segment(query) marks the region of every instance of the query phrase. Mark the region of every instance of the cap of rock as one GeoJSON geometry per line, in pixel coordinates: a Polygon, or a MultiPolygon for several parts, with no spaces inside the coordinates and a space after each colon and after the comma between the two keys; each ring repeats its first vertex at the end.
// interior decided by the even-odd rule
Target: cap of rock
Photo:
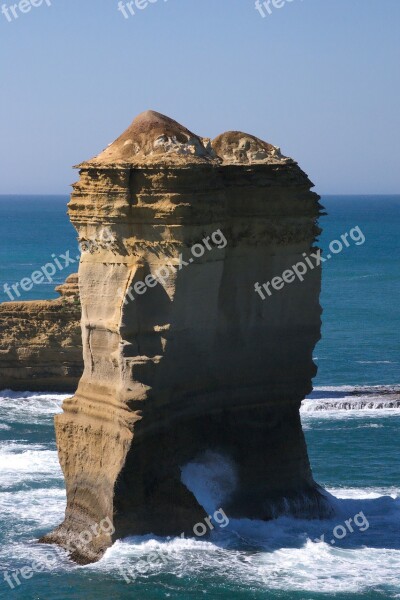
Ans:
{"type": "Polygon", "coordinates": [[[237,131],[230,131],[222,134],[215,138],[211,143],[213,149],[218,156],[222,159],[224,164],[228,164],[232,165],[239,164],[241,165],[285,163],[291,160],[281,154],[280,149],[252,135],[237,131]]]}
{"type": "Polygon", "coordinates": [[[96,157],[78,166],[83,167],[130,166],[172,165],[183,166],[190,164],[215,162],[217,160],[210,144],[204,144],[202,139],[174,120],[157,112],[149,110],[138,115],[125,132],[96,157]]]}

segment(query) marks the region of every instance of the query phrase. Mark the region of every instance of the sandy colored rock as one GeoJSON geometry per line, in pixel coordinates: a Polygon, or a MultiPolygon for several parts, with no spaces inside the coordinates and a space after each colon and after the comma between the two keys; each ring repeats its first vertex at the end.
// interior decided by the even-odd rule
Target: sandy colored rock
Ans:
{"type": "Polygon", "coordinates": [[[205,164],[215,161],[216,157],[210,145],[204,145],[203,139],[193,133],[172,119],[154,111],[146,111],[138,116],[123,134],[96,157],[80,166],[85,167],[91,166],[130,165],[152,165],[173,164],[185,166],[192,164],[205,164]]]}
{"type": "Polygon", "coordinates": [[[0,389],[71,392],[76,390],[83,368],[81,332],[80,323],[81,310],[79,298],[78,276],[74,274],[69,276],[65,283],[56,288],[62,297],[55,300],[41,301],[9,302],[0,304],[0,389]]]}
{"type": "Polygon", "coordinates": [[[312,476],[299,415],[300,402],[311,390],[311,381],[316,372],[311,353],[320,336],[320,267],[313,269],[303,283],[292,283],[263,302],[254,289],[255,282],[266,282],[292,266],[312,250],[319,231],[317,221],[320,212],[319,197],[310,190],[313,184],[293,160],[281,156],[277,148],[248,134],[230,131],[209,143],[168,118],[150,111],[139,116],[122,136],[94,160],[80,164],[80,178],[70,199],[69,214],[81,240],[99,240],[94,252],[82,255],[79,273],[82,309],[84,372],[75,396],[64,403],[64,413],[56,417],[57,444],[67,489],[66,520],[42,541],[67,546],[71,538],[78,545],[73,559],[83,563],[98,559],[115,538],[133,534],[188,535],[207,514],[181,480],[181,467],[212,452],[222,456],[234,466],[236,485],[222,505],[229,518],[269,519],[286,512],[305,517],[321,517],[331,510],[312,476]],[[79,543],[79,534],[108,517],[115,525],[115,535],[104,534],[86,546],[79,543]],[[193,258],[193,244],[203,244],[219,231],[226,243],[213,243],[201,256],[193,258]],[[168,271],[161,282],[143,291],[142,283],[158,277],[161,268],[168,271]],[[114,242],[102,247],[100,243],[104,227],[112,231],[114,242]]]}
{"type": "Polygon", "coordinates": [[[249,164],[268,164],[279,163],[283,164],[293,162],[292,160],[286,157],[282,156],[280,149],[251,135],[241,132],[233,131],[222,134],[213,140],[212,147],[217,155],[222,159],[225,165],[232,164],[242,165],[249,164]]]}

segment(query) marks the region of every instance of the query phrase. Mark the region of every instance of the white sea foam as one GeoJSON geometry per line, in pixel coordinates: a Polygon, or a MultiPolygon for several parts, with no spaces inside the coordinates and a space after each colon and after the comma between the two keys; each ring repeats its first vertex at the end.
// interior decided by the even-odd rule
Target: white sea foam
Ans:
{"type": "Polygon", "coordinates": [[[2,492],[0,495],[0,519],[12,519],[29,522],[29,527],[34,523],[39,526],[52,526],[58,523],[63,519],[65,507],[66,495],[64,488],[44,488],[24,490],[20,490],[16,492],[2,492]]]}
{"type": "Polygon", "coordinates": [[[356,363],[361,364],[398,364],[398,362],[396,361],[384,360],[372,361],[358,360],[360,361],[356,361],[356,363]]]}
{"type": "Polygon", "coordinates": [[[61,406],[63,401],[71,395],[52,393],[16,392],[8,390],[4,390],[0,392],[0,421],[6,428],[10,424],[18,423],[25,424],[37,424],[50,423],[54,415],[62,411],[61,406]]]}
{"type": "Polygon", "coordinates": [[[400,591],[400,550],[396,532],[390,533],[390,525],[398,517],[400,510],[399,501],[387,496],[382,498],[378,495],[386,490],[372,490],[340,489],[335,491],[348,500],[332,521],[306,521],[285,517],[269,522],[242,520],[231,520],[228,530],[215,532],[210,541],[175,538],[171,540],[147,537],[128,538],[117,542],[106,554],[100,562],[84,569],[106,573],[110,576],[129,580],[134,576],[146,580],[161,573],[169,573],[179,577],[194,575],[198,578],[221,578],[233,585],[251,586],[256,589],[313,592],[363,592],[379,586],[390,586],[400,591]],[[342,543],[330,544],[333,529],[347,518],[353,517],[363,508],[371,526],[364,532],[357,530],[342,543]],[[153,562],[146,562],[146,556],[155,554],[159,557],[153,562]],[[327,534],[327,543],[319,541],[321,534],[327,534]],[[383,548],[382,531],[386,534],[383,548]]]}
{"type": "Polygon", "coordinates": [[[384,497],[390,497],[394,499],[400,498],[400,487],[382,488],[373,487],[369,488],[360,488],[330,487],[326,490],[335,497],[341,499],[356,499],[360,500],[365,499],[376,499],[384,497]]]}
{"type": "MultiPolygon", "coordinates": [[[[34,542],[35,532],[40,528],[50,529],[62,521],[65,507],[65,494],[56,451],[43,444],[30,444],[23,442],[9,442],[0,447],[0,485],[4,492],[0,494],[0,519],[7,524],[8,537],[0,549],[0,562],[8,569],[29,565],[36,559],[52,564],[46,570],[87,574],[94,577],[99,572],[124,583],[121,568],[129,567],[135,575],[138,563],[154,551],[162,557],[160,561],[147,563],[147,573],[139,572],[140,580],[167,574],[180,578],[191,576],[217,582],[223,580],[233,585],[261,591],[274,590],[329,593],[362,592],[382,587],[388,599],[400,593],[400,544],[399,540],[400,488],[330,488],[337,516],[329,521],[307,521],[285,517],[269,522],[230,519],[228,527],[216,530],[208,541],[203,539],[157,538],[153,536],[137,537],[118,541],[97,564],[81,568],[68,561],[66,555],[52,547],[44,547],[34,542]],[[371,525],[365,532],[356,531],[333,546],[330,542],[329,532],[362,510],[371,525]],[[328,543],[314,541],[324,533],[328,543]],[[19,489],[12,492],[11,487],[17,484],[19,489]]],[[[224,508],[224,503],[235,486],[235,467],[223,457],[209,453],[184,467],[182,474],[183,481],[209,509],[224,508]]],[[[19,393],[14,396],[7,393],[0,401],[0,414],[11,418],[6,422],[42,422],[58,412],[64,395],[19,393]],[[15,403],[16,399],[26,400],[22,407],[15,403]],[[3,401],[10,400],[5,411],[3,401]]],[[[339,392],[356,402],[360,397],[352,395],[355,389],[351,386],[341,387],[315,390],[324,397],[305,402],[322,402],[339,392]]],[[[302,408],[303,418],[326,414],[356,414],[357,410],[330,409],[323,411],[306,411],[302,408]]],[[[360,412],[392,415],[396,409],[367,411],[363,408],[360,412]]]]}
{"type": "Polygon", "coordinates": [[[22,483],[26,485],[34,483],[39,484],[52,481],[60,481],[62,475],[56,451],[47,449],[46,446],[38,444],[25,444],[17,442],[12,442],[8,443],[2,443],[0,450],[0,461],[2,465],[0,480],[0,489],[5,490],[11,487],[22,483]]]}
{"type": "Polygon", "coordinates": [[[343,418],[343,411],[354,413],[351,417],[366,416],[372,416],[383,417],[395,414],[400,416],[400,386],[321,386],[315,387],[311,396],[302,402],[301,412],[304,421],[304,417],[333,418],[343,418]]]}
{"type": "Polygon", "coordinates": [[[6,390],[0,390],[0,402],[4,399],[15,400],[21,399],[44,400],[56,400],[68,398],[72,394],[64,394],[53,392],[43,392],[21,391],[6,390]]]}
{"type": "Polygon", "coordinates": [[[52,548],[46,548],[32,544],[26,547],[16,543],[11,550],[19,564],[31,564],[33,560],[55,563],[49,571],[82,573],[92,577],[97,573],[122,582],[129,581],[136,575],[141,582],[167,574],[176,577],[178,581],[186,577],[195,577],[198,582],[205,578],[208,583],[224,581],[229,584],[259,591],[275,590],[327,593],[354,592],[365,593],[380,586],[394,590],[385,597],[390,598],[400,590],[400,550],[362,547],[354,548],[337,548],[325,543],[317,543],[307,539],[297,547],[283,547],[270,551],[243,551],[225,547],[217,542],[175,539],[165,540],[129,538],[115,543],[98,563],[84,567],[79,567],[69,562],[52,548]],[[145,560],[149,555],[158,556],[157,560],[145,560]]]}
{"type": "Polygon", "coordinates": [[[286,548],[270,554],[258,555],[256,562],[264,583],[268,589],[283,589],[289,591],[301,591],[325,593],[364,593],[379,586],[388,586],[399,587],[400,579],[398,572],[400,565],[400,552],[396,550],[385,550],[371,548],[343,549],[336,548],[324,543],[315,543],[309,540],[301,549],[286,548]]]}
{"type": "Polygon", "coordinates": [[[26,566],[30,566],[35,562],[42,563],[44,572],[55,572],[70,571],[76,569],[76,566],[69,560],[66,552],[55,546],[51,546],[39,544],[36,539],[32,537],[27,541],[10,540],[7,544],[0,547],[0,558],[1,568],[4,572],[7,570],[11,572],[26,566]]]}
{"type": "Polygon", "coordinates": [[[215,452],[208,451],[183,467],[181,479],[185,485],[195,496],[201,505],[210,513],[211,513],[223,506],[235,489],[237,482],[236,468],[233,462],[229,459],[215,452]]]}
{"type": "Polygon", "coordinates": [[[400,398],[393,399],[383,399],[379,397],[374,398],[369,396],[361,397],[354,397],[350,396],[337,399],[328,398],[320,399],[307,399],[303,401],[301,409],[303,413],[317,412],[350,411],[376,411],[385,410],[394,413],[400,414],[400,398]]]}
{"type": "MultiPolygon", "coordinates": [[[[11,544],[15,544],[22,536],[27,540],[32,540],[51,530],[63,521],[66,503],[66,496],[64,488],[49,488],[22,490],[15,492],[0,492],[0,519],[2,534],[9,543],[3,545],[3,551],[0,549],[0,557],[7,553],[7,547],[11,544]]],[[[28,551],[25,543],[25,553],[28,551]]]]}
{"type": "MultiPolygon", "coordinates": [[[[276,590],[314,592],[362,592],[381,585],[389,585],[400,591],[400,559],[399,540],[393,526],[400,514],[399,489],[364,488],[335,488],[329,490],[338,500],[336,517],[329,521],[308,521],[284,517],[268,522],[231,519],[227,528],[215,530],[208,541],[201,539],[159,538],[152,536],[134,537],[119,541],[107,551],[102,560],[92,566],[80,567],[70,562],[65,554],[52,547],[44,547],[34,542],[31,535],[29,543],[11,539],[0,549],[0,559],[5,568],[20,568],[36,560],[47,563],[46,571],[102,574],[122,582],[136,575],[141,581],[169,573],[179,579],[190,575],[210,581],[223,579],[232,586],[241,585],[259,590],[276,590]],[[328,534],[347,518],[352,517],[362,509],[370,522],[370,528],[364,532],[357,531],[347,538],[351,544],[335,545],[314,541],[323,534],[328,534]],[[157,560],[148,563],[147,556],[158,556],[157,560]],[[382,531],[385,535],[385,549],[381,541],[382,531]]],[[[59,488],[40,488],[0,494],[0,519],[9,518],[20,535],[26,536],[40,526],[50,529],[62,520],[66,494],[59,488]]],[[[223,498],[223,491],[231,486],[232,464],[218,455],[208,455],[206,461],[198,460],[195,464],[203,466],[186,470],[186,482],[205,498],[207,504],[218,502],[223,498]],[[212,486],[202,490],[203,481],[210,474],[218,474],[229,484],[219,489],[212,486]]],[[[6,450],[9,457],[14,455],[14,461],[9,468],[9,472],[14,471],[12,482],[28,473],[23,457],[36,457],[30,464],[36,466],[36,473],[51,472],[59,476],[55,453],[51,456],[42,446],[11,443],[6,450]]],[[[0,484],[10,475],[2,471],[0,484]]]]}

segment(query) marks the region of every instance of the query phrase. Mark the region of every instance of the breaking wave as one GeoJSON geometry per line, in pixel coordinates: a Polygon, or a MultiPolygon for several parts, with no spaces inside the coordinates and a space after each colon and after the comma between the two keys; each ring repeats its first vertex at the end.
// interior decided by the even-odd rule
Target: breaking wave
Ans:
{"type": "MultiPolygon", "coordinates": [[[[196,584],[199,598],[203,589],[224,587],[227,597],[242,593],[256,597],[287,598],[299,593],[299,598],[309,598],[311,594],[370,594],[372,590],[383,598],[395,598],[400,592],[400,487],[332,487],[328,489],[336,516],[325,520],[303,520],[286,516],[267,522],[228,518],[229,523],[212,531],[209,538],[161,538],[152,535],[126,538],[115,543],[97,564],[84,567],[73,564],[62,551],[36,544],[37,537],[62,522],[65,508],[65,491],[53,438],[52,419],[66,396],[58,394],[3,393],[0,402],[0,420],[5,427],[0,433],[11,438],[23,426],[23,438],[7,440],[0,443],[0,514],[2,543],[0,547],[1,569],[17,569],[52,557],[53,561],[33,582],[36,597],[46,597],[46,577],[56,577],[61,582],[72,577],[76,585],[86,586],[89,576],[91,590],[102,590],[109,582],[118,597],[145,596],[145,585],[161,585],[163,593],[160,597],[192,596],[192,586],[196,584]],[[331,537],[334,529],[362,512],[368,521],[368,528],[356,528],[339,541],[331,537]],[[162,558],[157,561],[146,560],[154,552],[162,558]],[[134,585],[128,585],[132,574],[137,578],[134,585]],[[32,434],[25,427],[38,424],[32,434]],[[138,567],[144,560],[147,566],[146,572],[138,567]]],[[[235,486],[236,474],[231,463],[218,455],[208,453],[182,469],[182,478],[209,512],[224,505],[235,486]],[[202,483],[205,477],[210,483],[205,489],[202,483]]],[[[349,410],[346,403],[386,402],[376,413],[390,415],[398,409],[386,406],[400,390],[392,388],[318,387],[302,407],[303,416],[355,413],[359,410],[369,414],[366,406],[349,410]]],[[[51,596],[57,599],[71,598],[65,590],[51,596]]]]}
{"type": "Polygon", "coordinates": [[[0,429],[7,429],[9,425],[14,423],[25,424],[38,424],[51,423],[55,414],[61,412],[61,406],[63,401],[71,395],[52,393],[15,392],[8,390],[4,390],[0,392],[0,429]]]}
{"type": "Polygon", "coordinates": [[[364,411],[368,410],[373,411],[383,410],[400,412],[400,386],[340,386],[336,387],[332,386],[326,387],[315,387],[313,392],[310,397],[304,400],[302,404],[301,410],[303,414],[327,411],[364,411]]]}

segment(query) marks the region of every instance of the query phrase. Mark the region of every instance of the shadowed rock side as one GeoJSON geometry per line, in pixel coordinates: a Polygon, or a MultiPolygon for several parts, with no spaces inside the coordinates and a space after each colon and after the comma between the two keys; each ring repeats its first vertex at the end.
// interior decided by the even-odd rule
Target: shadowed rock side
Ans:
{"type": "Polygon", "coordinates": [[[75,185],[68,211],[81,239],[100,239],[101,229],[106,226],[114,233],[114,243],[82,256],[79,274],[81,294],[85,370],[75,397],[64,402],[64,413],[56,417],[57,444],[67,487],[66,521],[43,540],[66,546],[72,538],[76,546],[73,559],[83,563],[98,559],[116,537],[147,533],[170,535],[190,532],[207,514],[181,481],[181,467],[211,450],[232,461],[236,474],[236,487],[222,505],[229,517],[270,519],[287,510],[299,516],[321,517],[331,511],[312,476],[299,416],[300,401],[310,392],[316,369],[312,361],[312,351],[320,336],[320,268],[312,270],[303,283],[290,284],[264,301],[254,291],[255,282],[265,282],[284,272],[311,250],[318,232],[319,197],[309,190],[313,185],[294,161],[282,156],[277,148],[245,133],[228,132],[209,144],[161,114],[150,112],[140,115],[126,132],[98,158],[80,165],[80,181],[75,185]],[[108,517],[113,520],[116,534],[98,536],[89,544],[81,544],[78,535],[108,517]],[[191,249],[220,229],[226,243],[213,244],[194,260],[191,249]],[[163,281],[144,290],[141,283],[167,266],[163,281]]]}
{"type": "Polygon", "coordinates": [[[68,277],[65,283],[56,288],[61,297],[55,300],[41,301],[9,302],[0,304],[0,389],[40,391],[58,391],[75,392],[83,370],[80,318],[81,309],[79,299],[78,276],[75,274],[68,277]]]}

